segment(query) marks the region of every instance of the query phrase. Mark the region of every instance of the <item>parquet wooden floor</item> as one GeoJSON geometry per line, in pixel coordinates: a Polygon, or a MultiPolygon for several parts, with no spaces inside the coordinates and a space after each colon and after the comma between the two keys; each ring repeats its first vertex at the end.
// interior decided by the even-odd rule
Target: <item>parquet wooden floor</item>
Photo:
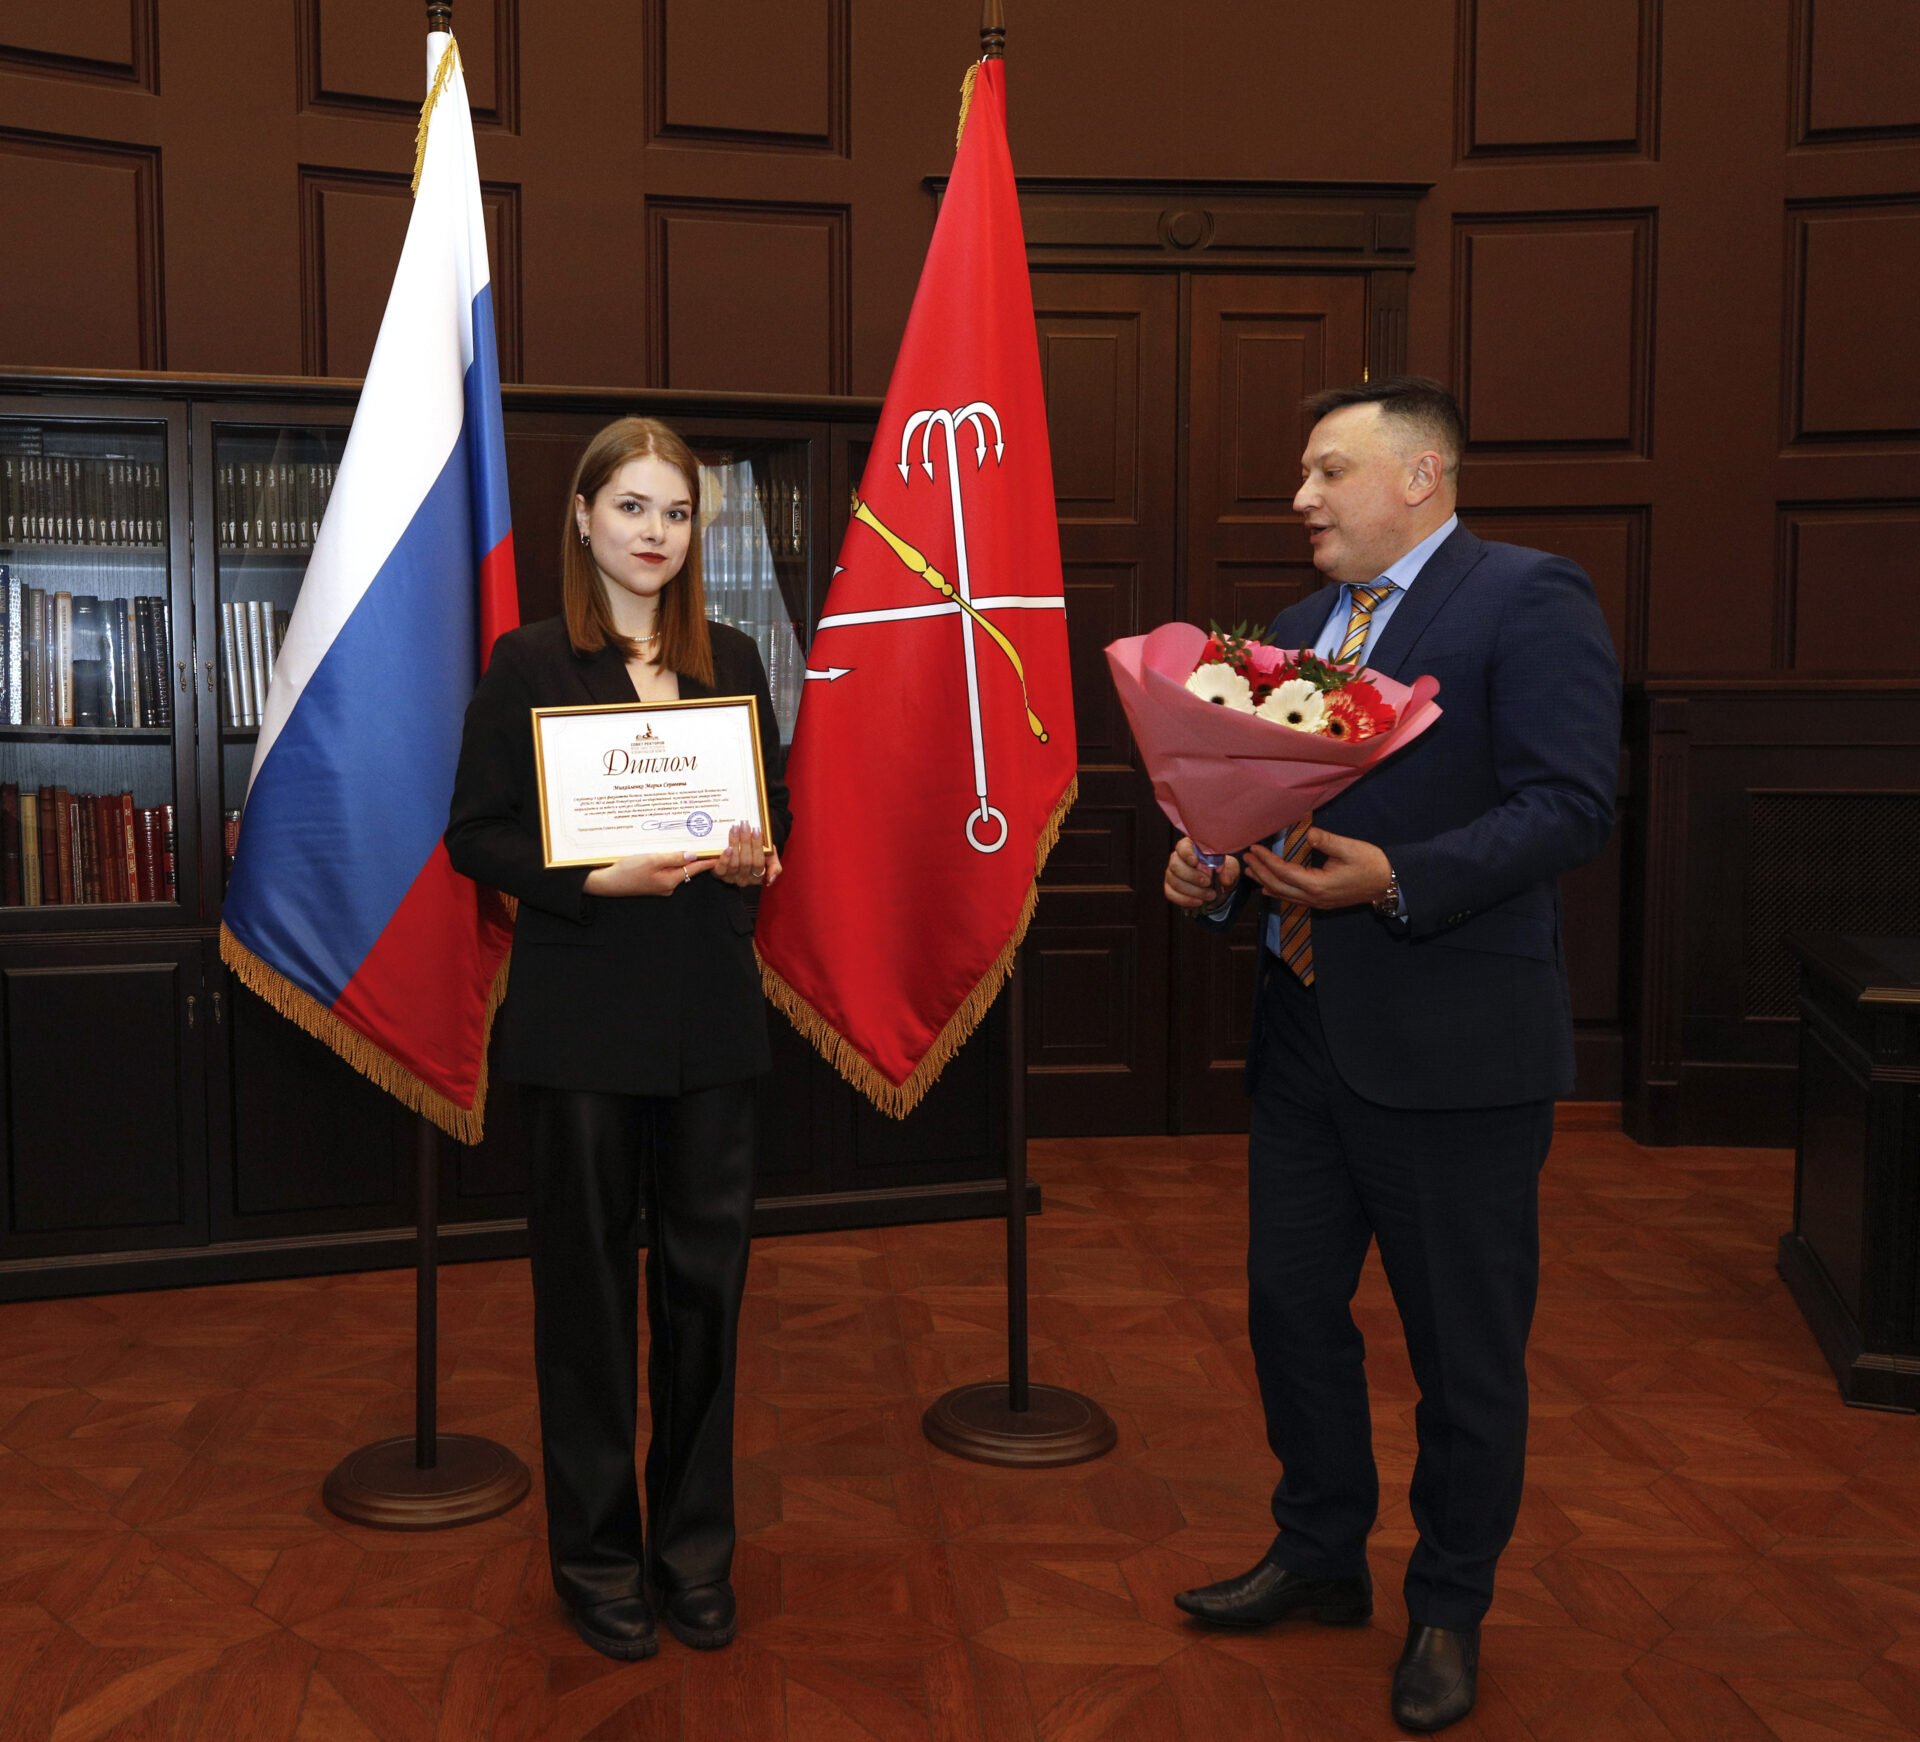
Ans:
{"type": "MultiPolygon", "coordinates": [[[[984,1223],[767,1240],[756,1247],[743,1340],[739,1463],[741,1637],[733,1649],[616,1667],[574,1639],[547,1588],[540,1503],[456,1533],[400,1537],[342,1525],[320,1506],[320,1478],[347,1448],[410,1427],[410,1281],[408,1272],[0,1307],[0,1738],[427,1741],[488,1737],[827,1742],[1343,1739],[1393,1736],[1384,1687],[1405,1622],[1397,1590],[1410,1540],[1411,1383],[1382,1280],[1370,1268],[1363,1293],[1386,1507],[1371,1552],[1381,1603],[1372,1628],[1217,1637],[1183,1623],[1172,1590],[1242,1569],[1260,1553],[1270,1478],[1244,1331],[1240,1144],[1212,1138],[1035,1144],[1032,1161],[1049,1209],[1033,1226],[1034,1376],[1096,1395],[1117,1419],[1121,1443],[1105,1461],[1054,1473],[992,1471],[935,1453],[918,1433],[921,1407],[948,1385],[1003,1374],[1002,1230],[984,1223]]],[[[1547,1171],[1530,1488],[1486,1636],[1480,1711],[1453,1734],[1496,1739],[1874,1739],[1920,1734],[1920,1419],[1846,1410],[1772,1268],[1773,1241],[1790,1219],[1791,1158],[1779,1152],[1640,1149],[1613,1131],[1563,1128],[1547,1171]]],[[[443,1271],[443,1421],[537,1455],[526,1267],[500,1262],[443,1271]]]]}

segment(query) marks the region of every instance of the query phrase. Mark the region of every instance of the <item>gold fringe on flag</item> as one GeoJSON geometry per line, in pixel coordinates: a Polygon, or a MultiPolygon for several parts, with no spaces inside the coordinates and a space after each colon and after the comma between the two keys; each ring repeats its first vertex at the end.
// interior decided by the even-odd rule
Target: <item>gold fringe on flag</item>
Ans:
{"type": "Polygon", "coordinates": [[[977,61],[969,65],[962,84],[959,114],[956,129],[955,150],[959,150],[981,62],[977,61]]]}
{"type": "Polygon", "coordinates": [[[440,58],[426,98],[421,110],[416,139],[416,153],[410,191],[416,197],[423,170],[430,118],[438,100],[453,70],[462,66],[456,42],[449,34],[448,43],[440,58]]]}
{"type": "MultiPolygon", "coordinates": [[[[243,945],[223,923],[219,937],[221,958],[242,984],[299,1027],[322,1042],[379,1087],[462,1143],[474,1146],[482,1140],[488,1083],[484,1043],[473,1106],[464,1108],[427,1084],[408,1068],[350,1026],[243,945]]],[[[490,1033],[494,1015],[506,993],[510,953],[495,975],[483,1020],[483,1035],[490,1033]]]]}
{"type": "Polygon", "coordinates": [[[1039,880],[1067,815],[1077,798],[1077,774],[1068,786],[1036,844],[1035,873],[1009,941],[940,1032],[907,1079],[898,1085],[884,1075],[764,959],[759,960],[766,996],[839,1073],[883,1113],[904,1120],[935,1083],[949,1061],[971,1035],[1005,985],[1037,907],[1039,880]]]}

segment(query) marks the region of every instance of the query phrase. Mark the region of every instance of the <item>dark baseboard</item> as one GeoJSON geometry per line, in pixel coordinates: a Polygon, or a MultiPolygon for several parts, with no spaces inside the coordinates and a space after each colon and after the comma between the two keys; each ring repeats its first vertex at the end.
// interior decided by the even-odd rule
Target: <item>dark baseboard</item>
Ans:
{"type": "MultiPolygon", "coordinates": [[[[416,1231],[409,1226],[326,1236],[300,1236],[189,1247],[16,1260],[0,1264],[0,1303],[154,1289],[162,1289],[411,1267],[416,1231]]],[[[753,1232],[762,1236],[1005,1216],[1008,1190],[1003,1179],[958,1184],[765,1199],[755,1205],[753,1232]]],[[[481,1222],[441,1224],[437,1254],[442,1264],[524,1258],[527,1249],[524,1217],[481,1222]]],[[[1028,1214],[1041,1212],[1041,1190],[1030,1181],[1027,1190],[1028,1214]]]]}

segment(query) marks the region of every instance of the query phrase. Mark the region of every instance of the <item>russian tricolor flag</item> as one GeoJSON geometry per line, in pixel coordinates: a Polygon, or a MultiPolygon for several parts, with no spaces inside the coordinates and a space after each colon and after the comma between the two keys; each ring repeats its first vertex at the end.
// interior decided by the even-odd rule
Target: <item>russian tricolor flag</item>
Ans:
{"type": "Polygon", "coordinates": [[[501,898],[453,872],[442,845],[467,702],[496,638],[518,620],[492,298],[475,151],[464,81],[451,35],[428,37],[430,87],[411,223],[346,448],[265,706],[221,932],[222,957],[244,983],[395,1095],[463,1141],[478,1141],[484,1110],[487,1034],[505,982],[511,921],[501,898]]]}

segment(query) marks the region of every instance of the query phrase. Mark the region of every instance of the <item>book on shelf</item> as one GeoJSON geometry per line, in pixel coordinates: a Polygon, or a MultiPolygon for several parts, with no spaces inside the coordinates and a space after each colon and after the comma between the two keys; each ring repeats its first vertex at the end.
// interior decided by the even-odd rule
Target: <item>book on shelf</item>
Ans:
{"type": "Polygon", "coordinates": [[[173,803],[169,802],[159,807],[161,828],[160,835],[162,850],[160,869],[161,899],[171,903],[178,900],[177,867],[177,840],[176,811],[173,803]]]}
{"type": "Polygon", "coordinates": [[[257,728],[262,724],[267,693],[270,658],[266,643],[267,629],[265,624],[272,608],[259,599],[248,599],[244,604],[246,620],[250,683],[253,700],[253,717],[251,724],[257,728]]]}
{"type": "Polygon", "coordinates": [[[0,902],[9,907],[22,905],[22,841],[20,817],[20,788],[17,782],[0,783],[0,902]]]}
{"type": "Polygon", "coordinates": [[[5,696],[5,719],[10,725],[25,724],[23,684],[24,670],[24,584],[8,564],[0,564],[0,609],[5,612],[4,673],[0,680],[5,696]]]}
{"type": "Polygon", "coordinates": [[[236,858],[241,826],[241,809],[233,808],[223,812],[222,823],[222,839],[225,868],[230,873],[236,858]]]}
{"type": "Polygon", "coordinates": [[[38,791],[22,791],[19,801],[19,812],[21,835],[22,904],[32,906],[42,905],[38,791]]]}
{"type": "Polygon", "coordinates": [[[97,728],[114,724],[110,706],[107,650],[104,646],[104,619],[99,598],[89,594],[76,594],[72,596],[70,642],[72,724],[77,727],[97,728]]]}
{"type": "Polygon", "coordinates": [[[74,702],[72,680],[72,594],[64,589],[53,593],[53,632],[50,676],[54,687],[55,703],[53,725],[70,728],[74,723],[74,702]]]}
{"type": "Polygon", "coordinates": [[[43,904],[56,904],[61,900],[58,870],[58,849],[59,819],[63,810],[53,789],[43,786],[37,793],[37,826],[43,904]]]}

